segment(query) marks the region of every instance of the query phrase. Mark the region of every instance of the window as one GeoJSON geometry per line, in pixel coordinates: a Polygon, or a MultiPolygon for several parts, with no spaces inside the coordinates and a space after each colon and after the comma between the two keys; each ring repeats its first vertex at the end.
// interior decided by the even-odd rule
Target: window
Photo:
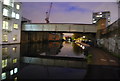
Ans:
{"type": "Polygon", "coordinates": [[[6,79],[6,73],[2,73],[2,80],[6,79]]]}
{"type": "Polygon", "coordinates": [[[16,14],[15,16],[15,12],[12,12],[12,18],[15,18],[16,14]]]}
{"type": "Polygon", "coordinates": [[[3,14],[4,16],[8,16],[8,9],[4,8],[3,10],[3,14]]]}
{"type": "Polygon", "coordinates": [[[5,33],[2,38],[4,38],[2,40],[3,42],[7,42],[8,41],[8,37],[5,33]]]}
{"type": "Polygon", "coordinates": [[[3,21],[3,29],[8,29],[8,22],[7,21],[3,21]]]}
{"type": "Polygon", "coordinates": [[[18,47],[13,47],[13,51],[16,52],[17,48],[18,47]]]}
{"type": "Polygon", "coordinates": [[[7,59],[3,60],[2,61],[2,68],[8,67],[7,66],[7,59]]]}
{"type": "Polygon", "coordinates": [[[16,78],[15,76],[14,81],[17,81],[17,77],[16,78]]]}
{"type": "Polygon", "coordinates": [[[20,15],[18,14],[16,14],[16,19],[19,19],[20,17],[20,15]]]}
{"type": "Polygon", "coordinates": [[[2,50],[2,55],[7,55],[8,53],[8,48],[7,47],[3,47],[2,50]]]}
{"type": "Polygon", "coordinates": [[[10,72],[10,75],[13,75],[14,74],[12,69],[10,72]]]}
{"type": "Polygon", "coordinates": [[[17,29],[18,29],[18,24],[14,24],[14,28],[17,29]]]}
{"type": "Polygon", "coordinates": [[[13,3],[12,1],[11,6],[14,7],[14,2],[13,3]]]}
{"type": "Polygon", "coordinates": [[[20,9],[20,5],[18,4],[16,4],[16,9],[20,10],[18,9],[20,9]]]}
{"type": "Polygon", "coordinates": [[[18,68],[14,68],[14,73],[17,73],[18,72],[18,68]]]}
{"type": "Polygon", "coordinates": [[[13,63],[17,63],[17,59],[13,59],[13,63]]]}
{"type": "Polygon", "coordinates": [[[3,0],[3,4],[8,5],[10,5],[10,0],[3,0]]]}
{"type": "Polygon", "coordinates": [[[17,41],[17,35],[14,35],[13,40],[13,41],[17,41]]]}

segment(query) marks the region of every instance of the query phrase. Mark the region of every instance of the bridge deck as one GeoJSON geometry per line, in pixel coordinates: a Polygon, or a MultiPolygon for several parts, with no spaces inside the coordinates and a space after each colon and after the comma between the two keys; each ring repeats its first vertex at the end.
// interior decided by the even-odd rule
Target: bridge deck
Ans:
{"type": "Polygon", "coordinates": [[[22,31],[54,31],[59,32],[61,31],[66,32],[87,32],[96,33],[97,32],[96,27],[96,25],[90,24],[24,24],[22,28],[22,31]]]}

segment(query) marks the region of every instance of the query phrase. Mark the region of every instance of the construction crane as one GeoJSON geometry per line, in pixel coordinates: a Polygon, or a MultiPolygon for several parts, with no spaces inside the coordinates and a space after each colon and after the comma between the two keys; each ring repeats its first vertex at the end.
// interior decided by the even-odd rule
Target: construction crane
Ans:
{"type": "Polygon", "coordinates": [[[49,10],[46,12],[46,18],[45,19],[46,23],[50,23],[49,19],[52,7],[53,2],[52,4],[51,2],[49,10]]]}

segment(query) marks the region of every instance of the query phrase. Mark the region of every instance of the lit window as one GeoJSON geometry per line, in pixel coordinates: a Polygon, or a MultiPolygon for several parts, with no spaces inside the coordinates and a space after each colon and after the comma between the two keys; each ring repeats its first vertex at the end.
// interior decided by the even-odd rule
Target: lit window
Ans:
{"type": "Polygon", "coordinates": [[[16,19],[19,19],[20,17],[20,15],[18,14],[16,14],[16,19]]]}
{"type": "Polygon", "coordinates": [[[2,50],[2,55],[7,55],[8,51],[8,48],[7,47],[3,47],[2,50]]]}
{"type": "Polygon", "coordinates": [[[2,73],[2,80],[6,79],[6,73],[2,73]]]}
{"type": "Polygon", "coordinates": [[[14,28],[17,29],[18,29],[18,24],[14,24],[14,28]]]}
{"type": "Polygon", "coordinates": [[[18,68],[14,68],[14,73],[17,73],[18,72],[18,68]]]}
{"type": "Polygon", "coordinates": [[[3,43],[4,42],[7,42],[8,41],[8,37],[5,33],[2,38],[3,43]]]}
{"type": "Polygon", "coordinates": [[[100,15],[96,15],[96,17],[100,17],[100,15]]]}
{"type": "Polygon", "coordinates": [[[10,5],[10,0],[3,0],[3,4],[8,5],[10,5]]]}
{"type": "Polygon", "coordinates": [[[10,73],[10,75],[13,75],[13,70],[11,70],[10,73]]]}
{"type": "Polygon", "coordinates": [[[13,59],[13,63],[17,63],[17,59],[13,59]]]}
{"type": "Polygon", "coordinates": [[[15,16],[15,12],[12,12],[12,17],[15,18],[16,14],[15,16]]]}
{"type": "Polygon", "coordinates": [[[14,7],[14,2],[13,3],[12,1],[11,6],[14,7]]]}
{"type": "Polygon", "coordinates": [[[13,40],[13,41],[17,41],[17,35],[14,35],[13,40]]]}
{"type": "Polygon", "coordinates": [[[8,67],[7,66],[7,59],[3,60],[2,61],[2,68],[8,67]]]}
{"type": "Polygon", "coordinates": [[[3,10],[3,14],[4,16],[8,16],[8,10],[4,8],[3,10]]]}
{"type": "Polygon", "coordinates": [[[14,81],[17,81],[17,77],[16,78],[15,76],[14,81]]]}
{"type": "Polygon", "coordinates": [[[18,9],[20,9],[20,5],[16,4],[16,9],[20,10],[18,9]]]}
{"type": "Polygon", "coordinates": [[[3,21],[3,29],[8,29],[8,25],[9,25],[7,21],[3,21]]]}
{"type": "Polygon", "coordinates": [[[15,48],[14,46],[13,51],[16,52],[16,47],[15,48]]]}

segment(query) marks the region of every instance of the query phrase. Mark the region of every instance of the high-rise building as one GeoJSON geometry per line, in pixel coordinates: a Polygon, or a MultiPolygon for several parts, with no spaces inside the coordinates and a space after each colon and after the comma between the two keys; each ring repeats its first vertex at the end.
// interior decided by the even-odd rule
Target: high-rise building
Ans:
{"type": "Polygon", "coordinates": [[[93,15],[93,20],[92,21],[94,25],[98,20],[102,18],[106,18],[106,26],[110,25],[110,19],[111,21],[110,15],[110,11],[106,11],[102,12],[94,12],[93,15]]]}
{"type": "Polygon", "coordinates": [[[9,44],[16,43],[20,43],[21,28],[21,4],[23,4],[19,2],[15,2],[15,0],[2,0],[0,3],[0,44],[9,44]]]}

